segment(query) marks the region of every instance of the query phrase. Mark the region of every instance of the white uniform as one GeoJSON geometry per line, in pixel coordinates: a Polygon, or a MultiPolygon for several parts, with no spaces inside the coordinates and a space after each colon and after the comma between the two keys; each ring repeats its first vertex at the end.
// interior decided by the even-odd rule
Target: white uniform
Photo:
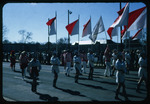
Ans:
{"type": "Polygon", "coordinates": [[[115,65],[117,59],[117,56],[114,52],[112,55],[112,66],[116,66],[115,65]]]}
{"type": "Polygon", "coordinates": [[[74,66],[76,68],[80,71],[81,69],[81,58],[75,55],[73,58],[74,66]]]}
{"type": "Polygon", "coordinates": [[[68,76],[70,74],[71,64],[72,59],[71,55],[72,54],[67,52],[66,55],[65,59],[66,61],[66,69],[67,67],[66,72],[68,76]]]}
{"type": "Polygon", "coordinates": [[[117,71],[116,74],[116,83],[124,83],[125,79],[124,73],[126,72],[125,62],[123,61],[121,62],[120,60],[119,62],[119,58],[116,62],[115,67],[117,71]]]}
{"type": "Polygon", "coordinates": [[[87,54],[83,53],[85,54],[82,54],[82,58],[81,62],[83,67],[82,70],[85,74],[86,70],[85,72],[87,64],[87,54]]]}
{"type": "Polygon", "coordinates": [[[90,66],[93,67],[94,67],[94,58],[93,54],[87,53],[88,64],[89,68],[90,66]]]}
{"type": "Polygon", "coordinates": [[[139,66],[138,76],[141,77],[147,78],[147,59],[142,59],[144,58],[140,57],[138,63],[140,67],[139,66]]]}
{"type": "Polygon", "coordinates": [[[54,73],[54,69],[56,73],[59,73],[59,69],[60,61],[58,58],[59,57],[56,57],[52,56],[51,59],[52,69],[52,73],[54,73]]]}
{"type": "Polygon", "coordinates": [[[130,62],[130,58],[131,60],[130,54],[126,52],[125,54],[125,58],[126,64],[128,64],[129,66],[130,62]]]}

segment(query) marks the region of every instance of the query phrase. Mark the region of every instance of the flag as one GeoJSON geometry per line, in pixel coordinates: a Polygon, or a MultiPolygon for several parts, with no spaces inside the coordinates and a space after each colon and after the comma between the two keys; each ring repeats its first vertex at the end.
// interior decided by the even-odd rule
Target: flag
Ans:
{"type": "Polygon", "coordinates": [[[146,18],[147,14],[146,15],[147,11],[146,7],[144,7],[139,9],[138,9],[129,13],[128,26],[129,27],[125,26],[124,26],[125,28],[126,29],[122,30],[122,34],[126,33],[124,32],[126,31],[137,30],[142,28],[146,28],[147,20],[147,16],[146,18]]]}
{"type": "Polygon", "coordinates": [[[104,25],[103,22],[102,17],[101,15],[98,21],[93,30],[92,35],[89,36],[90,40],[91,39],[94,43],[97,38],[97,35],[102,32],[105,31],[104,25]]]}
{"type": "Polygon", "coordinates": [[[107,31],[107,32],[110,37],[111,40],[112,38],[112,36],[117,36],[118,35],[118,31],[117,27],[121,26],[126,25],[128,24],[129,10],[129,3],[127,3],[124,8],[123,8],[119,11],[118,12],[119,16],[117,18],[107,31]]]}
{"type": "Polygon", "coordinates": [[[55,17],[51,19],[46,23],[49,27],[50,25],[50,28],[49,35],[53,35],[56,34],[56,17],[55,17]]]}
{"type": "Polygon", "coordinates": [[[143,29],[139,29],[141,30],[138,30],[138,32],[133,36],[132,37],[133,40],[141,39],[142,37],[142,31],[140,31],[143,29]]]}
{"type": "Polygon", "coordinates": [[[79,34],[79,19],[67,25],[66,28],[70,36],[71,34],[71,36],[74,35],[79,34]]]}
{"type": "Polygon", "coordinates": [[[123,40],[128,39],[130,38],[130,31],[126,31],[122,37],[122,39],[125,39],[123,40]]]}
{"type": "Polygon", "coordinates": [[[89,19],[89,21],[84,25],[83,34],[82,32],[82,37],[86,36],[92,33],[91,30],[91,19],[89,19]]]}
{"type": "Polygon", "coordinates": [[[146,28],[147,17],[146,19],[147,15],[147,13],[146,15],[147,11],[146,7],[142,7],[144,8],[141,8],[130,13],[129,16],[128,27],[128,31],[133,30],[137,30],[142,28],[146,28]]]}

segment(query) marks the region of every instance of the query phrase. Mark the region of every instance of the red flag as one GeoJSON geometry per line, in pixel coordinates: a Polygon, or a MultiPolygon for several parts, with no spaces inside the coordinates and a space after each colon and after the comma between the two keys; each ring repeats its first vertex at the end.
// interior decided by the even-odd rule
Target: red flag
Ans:
{"type": "Polygon", "coordinates": [[[79,20],[77,20],[67,25],[66,28],[69,34],[69,35],[73,36],[71,35],[79,34],[79,20]]]}
{"type": "Polygon", "coordinates": [[[51,25],[54,21],[56,18],[55,16],[54,18],[50,19],[46,24],[49,26],[50,25],[51,27],[51,25]]]}
{"type": "Polygon", "coordinates": [[[119,16],[117,18],[107,31],[107,32],[110,37],[111,40],[112,38],[112,36],[117,36],[118,34],[118,32],[117,27],[120,26],[127,25],[128,21],[129,9],[129,3],[127,3],[124,8],[123,8],[119,11],[118,12],[119,16]]]}
{"type": "Polygon", "coordinates": [[[51,19],[46,23],[49,27],[50,26],[49,36],[50,35],[55,35],[56,33],[56,17],[55,17],[51,19]]]}
{"type": "Polygon", "coordinates": [[[141,30],[143,29],[138,30],[138,32],[131,38],[134,40],[143,38],[142,37],[141,30]]]}
{"type": "Polygon", "coordinates": [[[91,30],[91,19],[89,19],[89,21],[84,25],[83,34],[82,32],[82,37],[87,36],[87,35],[92,33],[91,30]]]}
{"type": "Polygon", "coordinates": [[[146,7],[145,7],[138,9],[129,13],[128,25],[128,29],[125,25],[124,27],[126,28],[123,30],[122,29],[122,34],[126,33],[124,32],[128,30],[128,31],[132,30],[136,30],[141,28],[145,28],[146,26],[146,11],[147,13],[146,7]]]}

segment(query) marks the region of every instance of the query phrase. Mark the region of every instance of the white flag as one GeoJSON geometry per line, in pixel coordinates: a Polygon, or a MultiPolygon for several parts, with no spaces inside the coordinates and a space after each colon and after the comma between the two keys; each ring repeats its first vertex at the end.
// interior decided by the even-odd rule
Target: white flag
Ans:
{"type": "Polygon", "coordinates": [[[112,38],[112,36],[117,36],[118,35],[118,31],[117,27],[121,26],[126,25],[128,24],[129,10],[129,3],[127,3],[124,8],[123,8],[119,11],[118,12],[119,15],[112,25],[108,28],[107,32],[110,37],[111,40],[112,38]]]}
{"type": "Polygon", "coordinates": [[[132,12],[131,12],[129,16],[130,16],[129,18],[130,22],[129,20],[129,26],[127,31],[135,30],[143,28],[146,28],[147,22],[147,11],[146,7],[143,7],[143,8],[136,10],[132,12]]]}
{"type": "Polygon", "coordinates": [[[89,36],[90,40],[91,39],[94,43],[97,38],[97,35],[102,32],[105,31],[104,25],[103,22],[101,15],[99,19],[99,20],[95,26],[93,30],[92,35],[89,36]]]}
{"type": "Polygon", "coordinates": [[[139,29],[141,30],[137,30],[139,31],[133,36],[132,37],[133,40],[142,39],[142,29],[139,29]]]}
{"type": "Polygon", "coordinates": [[[123,40],[128,39],[130,38],[130,31],[126,31],[123,36],[122,39],[125,39],[123,40]]]}

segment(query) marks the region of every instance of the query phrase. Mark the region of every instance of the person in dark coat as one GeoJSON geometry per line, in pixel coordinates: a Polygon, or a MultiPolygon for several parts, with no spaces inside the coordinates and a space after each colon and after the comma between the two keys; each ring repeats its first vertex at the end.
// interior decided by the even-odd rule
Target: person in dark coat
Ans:
{"type": "Polygon", "coordinates": [[[32,86],[31,90],[34,92],[36,92],[37,88],[37,78],[39,75],[39,73],[41,69],[41,65],[39,61],[38,59],[37,61],[37,55],[38,54],[34,53],[33,60],[32,58],[28,65],[27,70],[30,72],[33,79],[32,86]],[[31,69],[30,70],[30,68],[31,68],[31,69]]]}
{"type": "Polygon", "coordinates": [[[15,52],[16,51],[12,50],[10,56],[10,66],[13,71],[15,71],[15,67],[16,59],[15,52]]]}

